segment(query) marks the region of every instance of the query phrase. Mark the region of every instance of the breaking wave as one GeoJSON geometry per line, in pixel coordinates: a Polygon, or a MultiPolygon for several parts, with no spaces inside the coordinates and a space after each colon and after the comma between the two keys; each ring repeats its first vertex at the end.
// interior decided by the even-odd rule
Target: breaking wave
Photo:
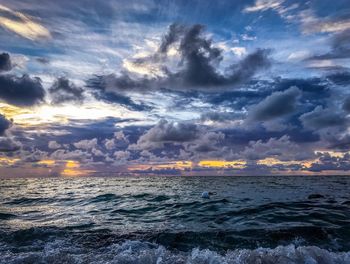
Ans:
{"type": "Polygon", "coordinates": [[[13,252],[9,251],[1,252],[1,258],[0,263],[48,263],[52,264],[59,263],[135,263],[145,264],[152,263],[156,264],[169,263],[192,263],[197,264],[201,263],[216,264],[216,263],[249,264],[263,263],[270,264],[276,263],[287,264],[301,263],[305,264],[345,264],[350,263],[350,252],[331,252],[315,246],[296,246],[292,244],[287,246],[279,246],[273,249],[267,248],[229,250],[224,252],[218,252],[207,249],[203,249],[195,248],[187,252],[166,249],[164,246],[152,243],[133,240],[129,240],[122,243],[112,244],[106,247],[94,248],[88,248],[79,246],[72,244],[67,241],[62,239],[53,241],[45,244],[43,248],[31,251],[13,252]]]}

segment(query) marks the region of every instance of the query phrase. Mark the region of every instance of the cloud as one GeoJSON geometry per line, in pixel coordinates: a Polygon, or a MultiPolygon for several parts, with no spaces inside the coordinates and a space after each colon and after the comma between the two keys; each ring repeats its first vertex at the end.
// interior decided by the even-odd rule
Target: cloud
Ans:
{"type": "Polygon", "coordinates": [[[117,162],[119,163],[126,162],[130,157],[131,153],[128,151],[118,151],[114,152],[113,156],[115,157],[117,162]]]}
{"type": "Polygon", "coordinates": [[[112,139],[106,139],[104,144],[106,149],[109,150],[110,150],[114,149],[116,145],[115,146],[115,141],[112,137],[112,139]]]}
{"type": "Polygon", "coordinates": [[[297,98],[301,95],[301,91],[296,87],[292,87],[282,92],[276,92],[267,97],[262,101],[258,104],[252,107],[248,115],[248,120],[259,121],[266,121],[283,116],[284,116],[293,112],[296,110],[296,106],[297,98]]]}
{"type": "Polygon", "coordinates": [[[0,114],[0,136],[3,135],[6,130],[11,126],[12,122],[8,120],[5,116],[0,114]]]}
{"type": "Polygon", "coordinates": [[[246,157],[249,160],[259,160],[267,158],[275,158],[282,161],[298,160],[302,160],[309,159],[314,157],[313,151],[299,145],[291,141],[289,135],[285,135],[279,138],[271,138],[265,142],[261,140],[248,142],[249,144],[242,153],[242,156],[246,157]]]}
{"type": "Polygon", "coordinates": [[[265,11],[269,9],[279,9],[285,0],[256,0],[255,4],[252,6],[246,7],[244,10],[244,12],[250,12],[265,11]]]}
{"type": "Polygon", "coordinates": [[[288,89],[293,86],[295,86],[299,88],[303,93],[303,98],[307,97],[308,100],[315,98],[329,96],[328,92],[329,90],[329,84],[326,79],[323,78],[313,77],[303,79],[299,78],[290,78],[290,79],[278,77],[274,79],[272,83],[268,83],[268,85],[272,85],[275,89],[279,91],[283,91],[288,89]]]}
{"type": "Polygon", "coordinates": [[[340,72],[333,73],[331,74],[326,76],[327,78],[335,84],[340,85],[346,85],[350,84],[350,72],[346,71],[342,71],[340,72]]]}
{"type": "Polygon", "coordinates": [[[308,60],[322,60],[341,59],[350,58],[350,20],[349,23],[349,29],[345,31],[343,31],[334,35],[331,40],[331,48],[330,52],[324,54],[312,56],[313,57],[308,58],[308,60]]]}
{"type": "MultiPolygon", "coordinates": [[[[185,150],[188,151],[194,152],[196,154],[200,153],[204,153],[206,158],[207,156],[208,158],[209,152],[212,152],[219,151],[219,149],[217,145],[225,139],[225,134],[221,132],[212,132],[214,131],[208,132],[203,132],[202,130],[202,132],[197,139],[190,143],[186,145],[185,150]]],[[[192,158],[193,158],[197,155],[193,155],[192,158]]]]}
{"type": "Polygon", "coordinates": [[[321,106],[317,106],[313,111],[301,115],[299,119],[300,119],[304,127],[310,129],[316,130],[329,127],[334,127],[346,125],[347,119],[344,114],[334,111],[334,109],[325,109],[321,106]]]}
{"type": "Polygon", "coordinates": [[[318,161],[311,164],[310,168],[307,169],[314,172],[329,171],[338,171],[342,170],[345,171],[349,171],[350,169],[350,154],[348,153],[347,153],[342,156],[333,156],[329,153],[328,152],[324,152],[322,153],[318,153],[318,161]]]}
{"type": "Polygon", "coordinates": [[[14,139],[12,136],[8,135],[9,136],[0,137],[0,153],[3,153],[14,152],[18,150],[22,147],[22,144],[14,139]]]}
{"type": "Polygon", "coordinates": [[[342,107],[343,109],[344,110],[347,112],[350,113],[350,97],[348,97],[344,100],[343,105],[342,107]]]}
{"type": "Polygon", "coordinates": [[[225,134],[218,131],[208,131],[209,127],[202,126],[188,122],[172,122],[165,120],[161,120],[154,126],[140,136],[136,143],[129,145],[128,150],[134,152],[138,150],[143,162],[159,160],[157,161],[166,161],[170,159],[175,160],[199,160],[204,158],[215,157],[215,158],[222,157],[229,151],[221,147],[225,139],[225,134]]]}
{"type": "Polygon", "coordinates": [[[49,149],[55,149],[53,150],[58,149],[62,147],[59,143],[56,142],[58,141],[49,141],[48,146],[49,149]]]}
{"type": "Polygon", "coordinates": [[[49,30],[42,25],[35,21],[30,17],[22,13],[13,10],[4,6],[5,5],[0,5],[0,26],[21,36],[22,37],[32,40],[48,39],[52,38],[50,33],[49,30]]]}
{"type": "Polygon", "coordinates": [[[135,74],[127,71],[122,72],[119,76],[113,75],[102,76],[102,81],[100,90],[110,93],[124,93],[132,91],[150,91],[165,88],[176,90],[203,89],[206,90],[209,88],[231,86],[247,82],[259,71],[268,68],[271,63],[269,58],[270,50],[266,49],[258,49],[245,57],[237,63],[231,65],[223,70],[224,74],[217,70],[223,58],[221,49],[213,45],[212,39],[208,38],[204,35],[204,26],[198,24],[191,26],[173,24],[169,26],[169,30],[165,35],[158,49],[154,54],[136,59],[132,62],[140,67],[154,63],[161,64],[162,74],[156,77],[144,75],[141,77],[135,76],[135,74]],[[170,69],[166,63],[169,63],[167,52],[169,48],[174,46],[179,54],[179,60],[176,67],[170,69]]]}
{"type": "Polygon", "coordinates": [[[40,78],[32,78],[27,75],[23,75],[22,77],[17,77],[13,75],[0,75],[0,98],[6,102],[18,106],[31,106],[39,103],[43,101],[45,95],[45,91],[42,86],[40,78]]]}
{"type": "Polygon", "coordinates": [[[301,22],[303,30],[303,32],[307,34],[320,32],[321,33],[335,33],[344,31],[350,29],[350,19],[342,17],[343,16],[337,16],[329,18],[330,17],[316,17],[313,11],[309,9],[302,11],[298,17],[301,22]]]}
{"type": "Polygon", "coordinates": [[[12,65],[10,57],[11,56],[7,53],[4,53],[0,54],[0,72],[6,71],[10,71],[12,69],[12,65]]]}
{"type": "Polygon", "coordinates": [[[166,120],[160,120],[155,126],[150,129],[143,135],[139,138],[136,145],[131,145],[130,148],[133,149],[137,149],[146,150],[160,148],[164,147],[164,143],[180,143],[192,141],[198,137],[199,130],[195,124],[187,123],[170,122],[166,120]]]}
{"type": "Polygon", "coordinates": [[[83,162],[87,162],[91,161],[91,154],[86,152],[79,149],[72,151],[61,149],[59,149],[50,154],[50,158],[53,159],[61,161],[68,160],[78,160],[83,162]]]}
{"type": "Polygon", "coordinates": [[[194,25],[186,30],[180,37],[179,51],[185,64],[185,68],[173,76],[173,78],[177,79],[185,84],[196,86],[203,86],[220,85],[224,83],[224,79],[215,69],[214,65],[222,60],[222,53],[220,49],[212,46],[212,41],[202,36],[202,32],[204,28],[202,25],[194,25]]]}
{"type": "Polygon", "coordinates": [[[206,112],[201,114],[201,121],[205,121],[222,122],[231,121],[237,119],[242,118],[242,114],[235,112],[206,112]]]}
{"type": "MultiPolygon", "coordinates": [[[[87,81],[87,86],[91,91],[95,98],[109,102],[118,104],[130,110],[135,111],[149,111],[153,109],[153,107],[142,102],[136,102],[130,97],[122,93],[132,89],[141,89],[142,85],[141,82],[136,82],[126,75],[122,77],[115,77],[115,75],[109,75],[105,76],[97,76],[87,81]],[[119,89],[115,89],[116,86],[119,89]]],[[[149,82],[145,79],[145,85],[149,82]]]]}
{"type": "Polygon", "coordinates": [[[247,49],[244,47],[233,47],[230,49],[236,56],[241,57],[242,57],[247,54],[247,49]]]}
{"type": "Polygon", "coordinates": [[[60,104],[66,102],[81,102],[84,98],[83,93],[83,89],[79,87],[76,86],[67,79],[63,77],[61,77],[57,79],[49,90],[50,94],[52,98],[52,103],[55,104],[60,104]]]}
{"type": "Polygon", "coordinates": [[[129,140],[125,135],[123,131],[119,131],[114,133],[114,137],[110,139],[107,138],[104,143],[105,148],[108,150],[112,150],[118,147],[125,147],[129,144],[129,140]]]}
{"type": "Polygon", "coordinates": [[[185,64],[185,68],[179,72],[169,76],[184,85],[210,87],[210,86],[231,85],[248,81],[258,70],[269,67],[270,63],[268,56],[269,54],[269,50],[259,49],[243,58],[239,63],[231,65],[228,69],[224,70],[229,73],[227,75],[223,75],[217,72],[218,65],[222,60],[222,50],[213,46],[211,39],[206,39],[202,34],[204,27],[201,25],[195,25],[187,29],[182,38],[179,46],[179,50],[182,56],[182,60],[185,64]]]}
{"type": "Polygon", "coordinates": [[[80,142],[73,143],[74,146],[79,149],[89,150],[90,149],[96,148],[98,146],[97,142],[98,144],[97,138],[92,138],[94,139],[88,140],[89,139],[78,141],[80,142]]]}

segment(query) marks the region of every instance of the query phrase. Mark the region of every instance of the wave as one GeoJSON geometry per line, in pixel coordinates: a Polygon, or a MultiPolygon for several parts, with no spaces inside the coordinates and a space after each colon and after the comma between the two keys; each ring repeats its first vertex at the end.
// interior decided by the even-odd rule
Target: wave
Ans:
{"type": "Polygon", "coordinates": [[[2,204],[9,205],[13,205],[17,206],[18,205],[40,205],[56,203],[63,202],[73,201],[75,199],[67,197],[65,198],[49,198],[37,197],[39,198],[33,197],[35,198],[29,197],[22,197],[20,198],[12,199],[12,200],[5,202],[2,204]]]}
{"type": "Polygon", "coordinates": [[[198,264],[203,263],[251,264],[260,263],[273,264],[271,263],[294,264],[304,263],[313,264],[321,263],[330,264],[346,264],[350,263],[350,252],[333,252],[314,246],[296,246],[292,244],[285,246],[279,246],[275,248],[240,249],[230,250],[223,252],[211,251],[213,250],[195,248],[187,252],[170,250],[158,244],[133,240],[129,240],[122,243],[113,244],[105,247],[93,248],[87,248],[72,244],[63,239],[57,239],[53,241],[46,243],[42,249],[31,251],[26,250],[21,253],[18,249],[14,251],[9,250],[5,251],[0,250],[1,256],[0,263],[8,264],[15,263],[120,263],[140,263],[144,264],[153,263],[157,264],[178,263],[198,264]]]}
{"type": "Polygon", "coordinates": [[[0,220],[6,220],[16,218],[16,215],[8,213],[1,213],[0,211],[0,220]]]}
{"type": "MultiPolygon", "coordinates": [[[[312,245],[334,251],[350,251],[349,229],[336,227],[294,226],[273,229],[263,228],[253,228],[242,230],[235,230],[223,229],[195,231],[185,230],[137,230],[133,231],[120,229],[116,230],[105,228],[101,228],[95,224],[87,222],[85,223],[81,223],[64,227],[49,226],[45,227],[34,227],[26,229],[10,230],[12,229],[0,229],[0,243],[10,244],[14,247],[36,243],[44,244],[58,238],[64,238],[70,241],[79,241],[87,245],[93,244],[97,247],[106,246],[128,240],[140,240],[161,245],[173,250],[186,251],[196,247],[205,248],[216,251],[223,251],[235,248],[240,248],[253,249],[259,247],[276,247],[280,245],[285,246],[289,244],[294,244],[298,246],[307,246],[312,245]]],[[[10,215],[9,218],[14,216],[10,215]]]]}
{"type": "Polygon", "coordinates": [[[110,193],[105,194],[96,196],[91,199],[90,198],[90,203],[95,203],[111,201],[116,200],[119,198],[117,195],[110,193]]]}

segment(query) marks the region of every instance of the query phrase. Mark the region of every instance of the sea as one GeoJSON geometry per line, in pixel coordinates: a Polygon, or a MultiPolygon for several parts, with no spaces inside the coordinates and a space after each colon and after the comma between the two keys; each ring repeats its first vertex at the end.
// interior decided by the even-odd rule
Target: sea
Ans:
{"type": "Polygon", "coordinates": [[[226,263],[273,264],[277,263],[330,264],[350,264],[350,176],[297,176],[185,177],[113,177],[98,178],[85,177],[75,178],[7,179],[0,180],[0,263],[8,264],[13,263],[135,263],[145,264],[150,263],[226,263]],[[202,192],[211,192],[210,200],[202,198],[202,192]]]}

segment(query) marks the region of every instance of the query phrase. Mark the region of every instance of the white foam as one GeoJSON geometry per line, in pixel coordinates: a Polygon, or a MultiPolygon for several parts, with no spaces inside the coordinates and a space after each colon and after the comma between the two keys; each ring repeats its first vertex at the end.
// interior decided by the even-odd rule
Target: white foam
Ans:
{"type": "Polygon", "coordinates": [[[105,263],[138,264],[146,264],[150,263],[159,264],[177,263],[196,264],[200,264],[204,263],[211,264],[264,264],[300,264],[350,264],[350,252],[343,252],[337,253],[328,251],[315,246],[303,246],[297,247],[293,245],[285,246],[280,246],[274,249],[260,248],[252,250],[248,249],[239,249],[227,251],[225,254],[220,254],[214,251],[207,249],[201,249],[196,248],[189,252],[183,252],[167,250],[162,246],[146,242],[134,241],[129,241],[119,244],[113,244],[107,247],[100,248],[96,249],[73,245],[70,242],[62,240],[56,240],[46,244],[42,251],[38,251],[17,253],[12,253],[7,250],[0,250],[1,257],[0,262],[5,264],[18,263],[91,263],[100,264],[105,263]]]}

